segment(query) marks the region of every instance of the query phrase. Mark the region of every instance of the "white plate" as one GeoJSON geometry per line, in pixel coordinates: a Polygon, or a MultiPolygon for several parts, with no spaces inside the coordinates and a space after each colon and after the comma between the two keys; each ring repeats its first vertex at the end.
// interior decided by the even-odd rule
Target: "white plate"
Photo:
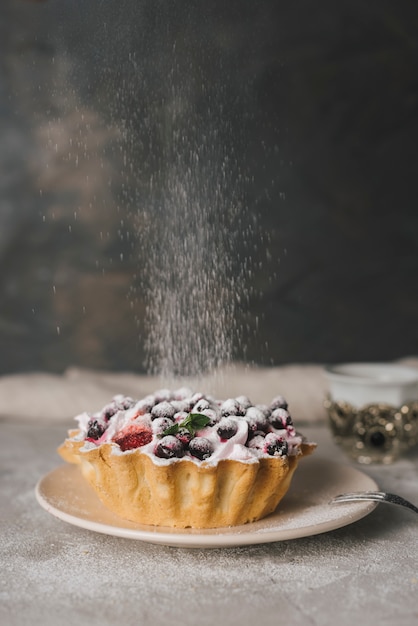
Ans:
{"type": "Polygon", "coordinates": [[[314,457],[302,460],[294,476],[290,490],[274,513],[260,521],[245,525],[215,529],[178,529],[141,525],[122,519],[106,509],[90,486],[83,478],[78,467],[74,465],[62,465],[42,478],[35,489],[38,503],[51,514],[68,523],[96,532],[163,545],[192,548],[211,548],[250,545],[305,537],[326,532],[345,526],[362,518],[371,512],[377,504],[372,502],[345,503],[330,505],[329,500],[339,493],[351,491],[374,490],[378,488],[373,479],[353,467],[314,457]]]}

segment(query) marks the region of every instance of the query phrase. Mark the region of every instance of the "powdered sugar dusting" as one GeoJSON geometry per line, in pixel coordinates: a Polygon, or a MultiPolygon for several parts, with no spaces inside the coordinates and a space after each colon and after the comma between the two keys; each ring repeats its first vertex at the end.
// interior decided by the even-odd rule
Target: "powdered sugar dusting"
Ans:
{"type": "Polygon", "coordinates": [[[206,94],[204,86],[183,75],[172,60],[173,66],[167,77],[167,93],[161,96],[164,113],[159,130],[161,142],[159,160],[151,177],[143,206],[137,207],[137,231],[145,267],[141,268],[143,276],[141,288],[146,301],[145,338],[147,370],[166,379],[185,376],[197,376],[217,370],[220,365],[232,361],[237,305],[247,297],[243,279],[246,265],[237,256],[237,236],[241,251],[249,231],[243,225],[245,213],[240,192],[242,178],[229,129],[222,114],[222,95],[218,93],[206,94]],[[197,111],[194,104],[196,92],[200,93],[206,104],[204,110],[197,111]]]}

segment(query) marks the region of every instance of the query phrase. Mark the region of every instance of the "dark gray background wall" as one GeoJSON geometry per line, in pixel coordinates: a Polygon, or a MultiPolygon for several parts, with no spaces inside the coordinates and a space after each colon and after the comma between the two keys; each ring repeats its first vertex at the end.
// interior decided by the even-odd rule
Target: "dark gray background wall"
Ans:
{"type": "Polygon", "coordinates": [[[225,197],[238,193],[242,203],[242,245],[236,251],[238,265],[251,256],[252,276],[242,289],[250,298],[236,314],[241,336],[235,343],[235,357],[260,363],[317,362],[390,359],[417,353],[418,336],[418,209],[417,205],[418,81],[418,5],[413,1],[293,1],[169,2],[145,0],[50,0],[44,3],[2,0],[0,7],[0,373],[33,370],[63,371],[69,365],[119,370],[144,370],[142,267],[136,204],[145,203],[153,170],[160,168],[165,136],[160,132],[170,123],[174,94],[186,95],[195,119],[216,126],[233,157],[225,181],[225,197]]]}

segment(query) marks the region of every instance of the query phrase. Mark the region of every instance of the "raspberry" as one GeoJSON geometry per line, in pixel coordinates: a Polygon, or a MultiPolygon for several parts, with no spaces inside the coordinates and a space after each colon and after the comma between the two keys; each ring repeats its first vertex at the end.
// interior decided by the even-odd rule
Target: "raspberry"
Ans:
{"type": "Polygon", "coordinates": [[[133,425],[118,433],[112,440],[119,445],[122,451],[134,449],[145,445],[151,442],[152,438],[152,434],[151,430],[139,425],[133,425]]]}

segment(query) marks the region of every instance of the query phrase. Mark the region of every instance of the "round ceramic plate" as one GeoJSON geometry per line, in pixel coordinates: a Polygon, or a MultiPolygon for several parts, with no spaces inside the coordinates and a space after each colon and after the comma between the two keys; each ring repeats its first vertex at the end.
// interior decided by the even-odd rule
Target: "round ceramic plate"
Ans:
{"type": "Polygon", "coordinates": [[[42,478],[36,488],[37,501],[50,513],[63,521],[88,530],[131,539],[171,546],[193,548],[214,548],[265,543],[305,537],[330,531],[350,524],[369,514],[377,504],[372,502],[329,504],[330,499],[338,493],[378,489],[376,483],[369,477],[353,467],[314,457],[302,460],[295,474],[289,491],[275,512],[262,520],[246,525],[213,529],[178,529],[140,525],[121,518],[106,509],[88,483],[84,480],[78,467],[74,465],[62,465],[42,478]]]}

